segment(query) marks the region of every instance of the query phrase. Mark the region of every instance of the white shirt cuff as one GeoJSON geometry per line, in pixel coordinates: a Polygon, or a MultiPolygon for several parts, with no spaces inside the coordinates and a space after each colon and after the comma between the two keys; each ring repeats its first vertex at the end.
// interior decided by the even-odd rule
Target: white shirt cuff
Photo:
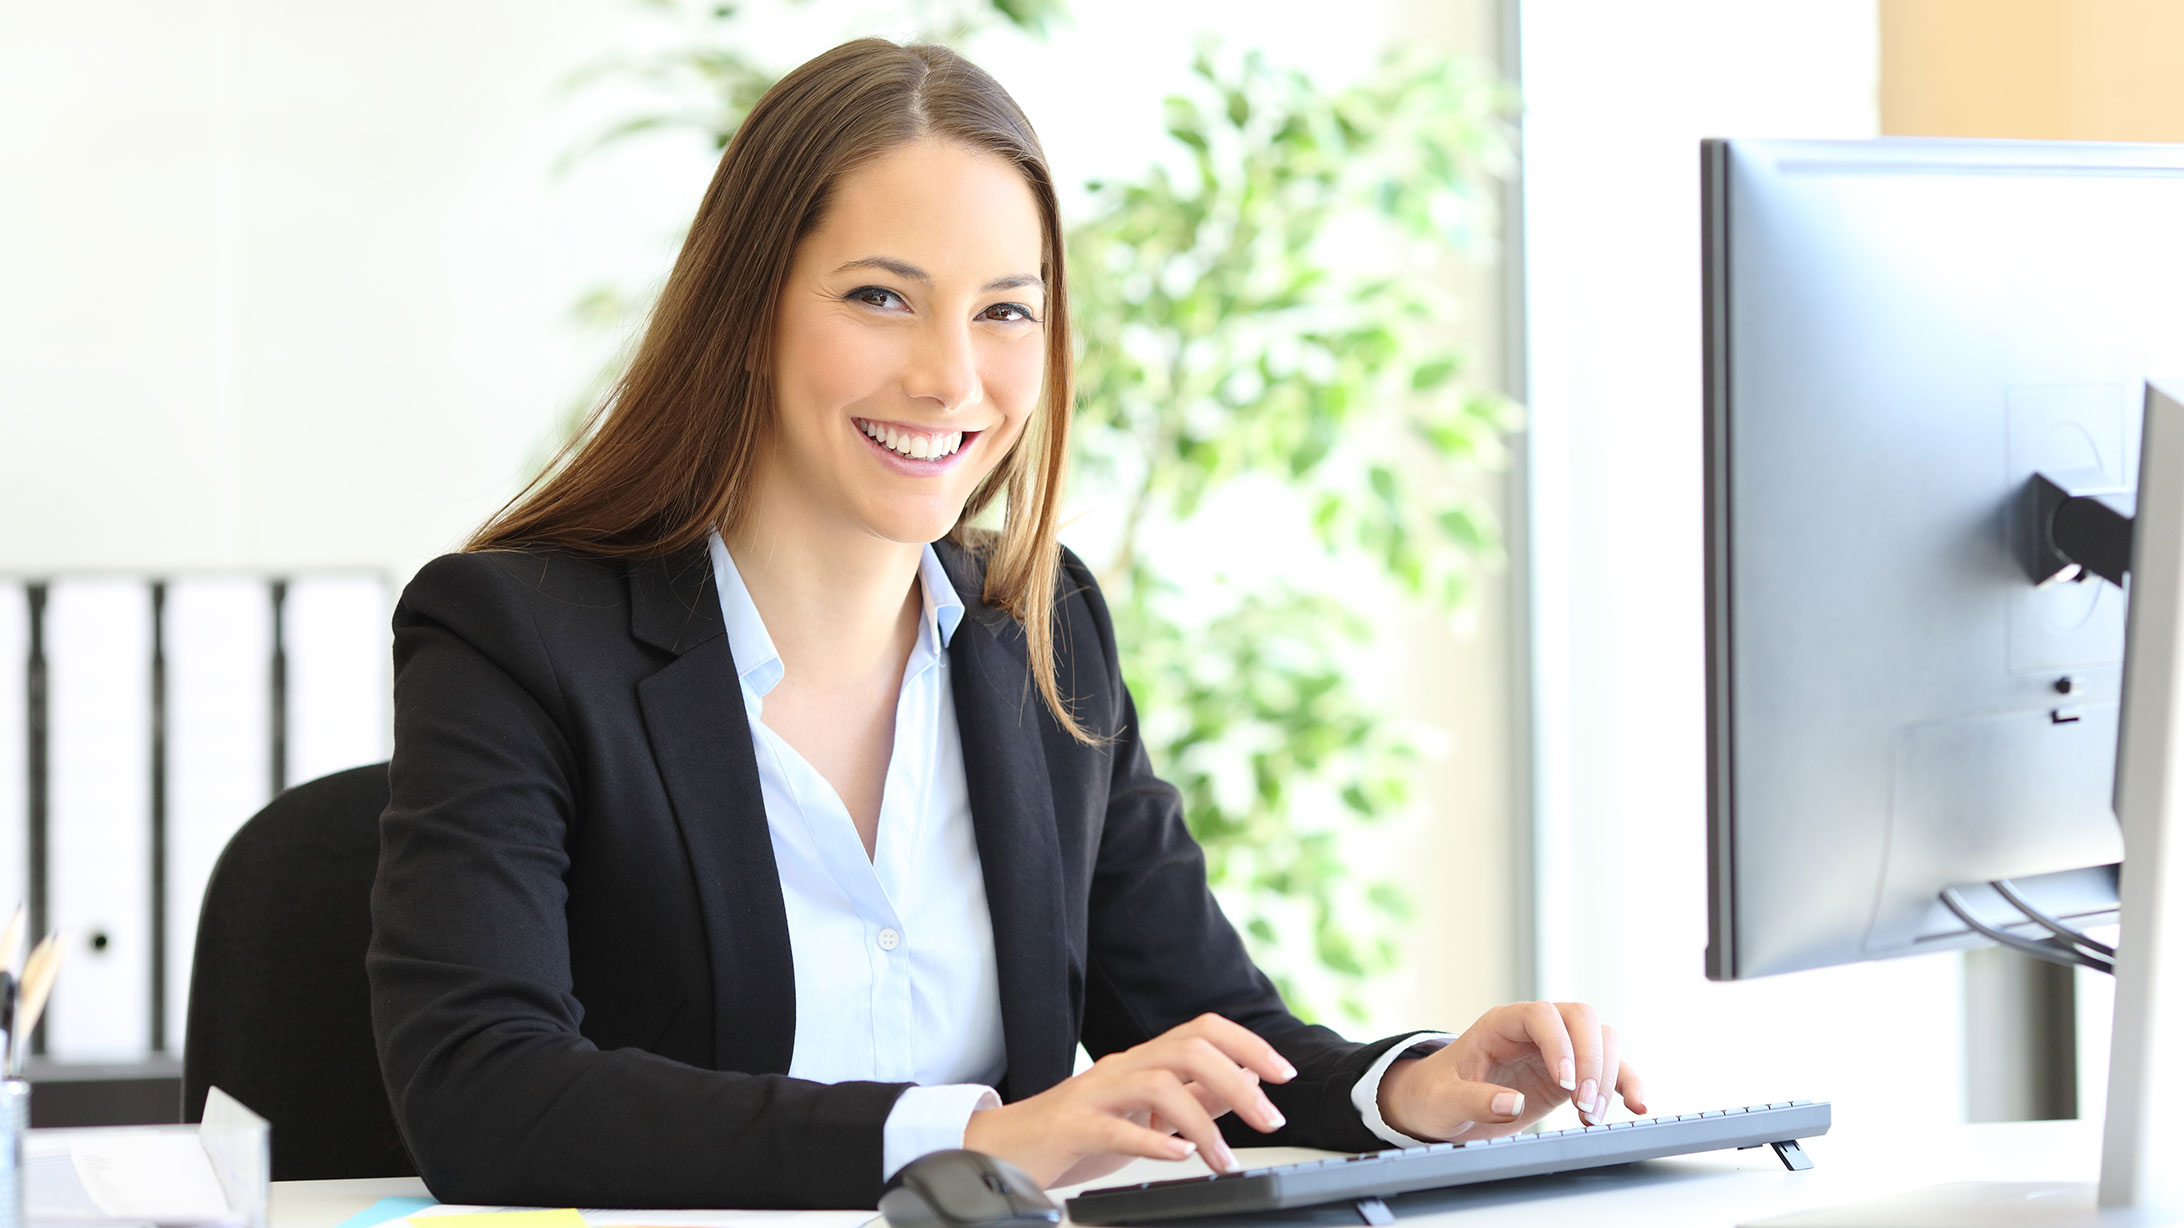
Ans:
{"type": "Polygon", "coordinates": [[[1437,1051],[1458,1038],[1452,1033],[1420,1033],[1389,1047],[1354,1085],[1350,1098],[1368,1129],[1396,1147],[1415,1147],[1428,1145],[1428,1141],[1412,1138],[1394,1129],[1385,1121],[1378,1104],[1378,1091],[1385,1074],[1395,1061],[1407,1057],[1416,1057],[1437,1051]]]}
{"type": "Polygon", "coordinates": [[[995,1090],[983,1085],[963,1084],[908,1087],[897,1100],[883,1126],[883,1182],[912,1160],[934,1151],[962,1147],[969,1118],[976,1110],[1000,1107],[1001,1102],[995,1090]]]}

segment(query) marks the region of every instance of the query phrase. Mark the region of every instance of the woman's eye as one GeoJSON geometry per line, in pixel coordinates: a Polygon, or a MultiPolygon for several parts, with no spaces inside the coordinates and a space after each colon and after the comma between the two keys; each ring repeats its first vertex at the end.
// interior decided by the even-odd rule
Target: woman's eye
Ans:
{"type": "Polygon", "coordinates": [[[868,286],[853,291],[847,297],[854,301],[878,308],[887,308],[904,305],[900,296],[890,290],[874,286],[868,286]]]}
{"type": "Polygon", "coordinates": [[[1005,303],[988,308],[985,314],[988,318],[1006,322],[1030,321],[1036,322],[1028,308],[1021,304],[1005,303]]]}

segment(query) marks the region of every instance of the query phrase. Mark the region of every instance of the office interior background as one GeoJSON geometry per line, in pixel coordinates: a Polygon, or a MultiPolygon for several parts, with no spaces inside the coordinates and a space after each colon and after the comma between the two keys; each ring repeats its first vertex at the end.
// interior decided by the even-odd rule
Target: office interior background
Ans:
{"type": "MultiPolygon", "coordinates": [[[[1933,135],[2184,141],[2184,9],[2156,0],[1359,0],[1341,7],[1215,0],[1074,0],[1040,37],[991,22],[962,45],[1026,107],[1063,185],[1137,176],[1173,151],[1162,109],[1204,39],[1305,70],[1331,90],[1367,77],[1389,46],[1463,60],[1508,83],[1513,158],[1480,242],[1413,273],[1453,286],[1462,305],[1447,342],[1473,358],[1465,380],[1524,405],[1501,464],[1466,479],[1499,523],[1504,548],[1454,612],[1386,595],[1371,644],[1347,658],[1357,694],[1424,747],[1421,792],[1393,820],[1334,829],[1353,874],[1392,877],[1413,903],[1391,963],[1357,988],[1354,1028],[1461,1027],[1489,1004],[1528,996],[1591,1000],[1615,1023],[1663,1109],[1827,1097],[1842,1116],[1944,1121],[2100,1112],[2108,986],[2081,974],[2062,1021],[2042,1014],[2058,987],[1999,953],[1943,954],[1725,985],[1705,981],[1698,152],[1701,137],[1933,135]],[[2080,1076],[2059,1086],[2034,1052],[2074,1044],[2080,1076]]],[[[627,73],[574,82],[589,67],[660,51],[714,7],[601,0],[321,3],[0,3],[0,607],[0,893],[24,889],[23,594],[31,583],[289,579],[296,693],[285,772],[292,782],[387,755],[386,612],[416,567],[458,544],[535,470],[630,332],[578,307],[600,287],[656,288],[718,156],[694,131],[661,131],[572,155],[661,96],[627,73]]],[[[194,901],[220,842],[269,792],[260,676],[198,678],[203,707],[168,748],[179,793],[166,879],[163,1026],[150,1020],[150,854],[141,847],[150,702],[142,695],[78,718],[78,793],[53,799],[51,913],[73,942],[53,1007],[51,1079],[83,1064],[153,1072],[178,1044],[194,901]]],[[[1233,585],[1355,577],[1354,561],[1325,558],[1277,491],[1245,483],[1170,541],[1174,560],[1219,558],[1233,585]]],[[[956,9],[882,0],[750,1],[736,19],[751,58],[780,72],[852,34],[907,35],[956,9]]],[[[1124,502],[1087,484],[1073,491],[1064,540],[1092,557],[1124,531],[1124,502]]],[[[87,660],[139,653],[93,636],[73,650],[87,660]]],[[[1071,185],[1064,217],[1093,206],[1071,185]]]]}

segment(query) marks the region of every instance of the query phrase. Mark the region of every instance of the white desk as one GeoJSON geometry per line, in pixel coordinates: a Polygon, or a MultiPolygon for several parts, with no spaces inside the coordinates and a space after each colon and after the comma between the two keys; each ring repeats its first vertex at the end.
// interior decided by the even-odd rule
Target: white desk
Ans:
{"type": "MultiPolygon", "coordinates": [[[[1471,1228],[1491,1224],[1552,1228],[1567,1224],[1597,1224],[1628,1228],[1727,1228],[1743,1221],[1954,1181],[2091,1181],[2098,1171],[2099,1123],[2052,1122],[1973,1126],[1908,1132],[1880,1123],[1845,1123],[1839,1106],[1834,1132],[1805,1143],[1816,1167],[1800,1174],[1785,1170],[1768,1149],[1681,1157],[1613,1168],[1409,1195],[1390,1201],[1400,1228],[1471,1228]]],[[[268,1228],[330,1228],[384,1196],[426,1193],[415,1177],[275,1184],[268,1228]]],[[[1154,1179],[1200,1171],[1194,1160],[1189,1167],[1147,1161],[1094,1184],[1154,1179]]],[[[1332,1209],[1280,1213],[1281,1224],[1320,1227],[1359,1223],[1353,1213],[1332,1209]]],[[[1268,1147],[1240,1151],[1246,1163],[1301,1159],[1325,1153],[1268,1147]]]]}

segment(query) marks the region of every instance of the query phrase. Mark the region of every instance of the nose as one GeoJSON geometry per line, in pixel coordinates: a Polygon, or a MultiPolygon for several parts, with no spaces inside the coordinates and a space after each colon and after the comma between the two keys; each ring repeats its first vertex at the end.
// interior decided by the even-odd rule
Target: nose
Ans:
{"type": "Polygon", "coordinates": [[[954,411],[974,404],[983,397],[971,330],[966,322],[929,324],[918,341],[904,378],[905,392],[913,398],[936,401],[944,411],[954,411]]]}

